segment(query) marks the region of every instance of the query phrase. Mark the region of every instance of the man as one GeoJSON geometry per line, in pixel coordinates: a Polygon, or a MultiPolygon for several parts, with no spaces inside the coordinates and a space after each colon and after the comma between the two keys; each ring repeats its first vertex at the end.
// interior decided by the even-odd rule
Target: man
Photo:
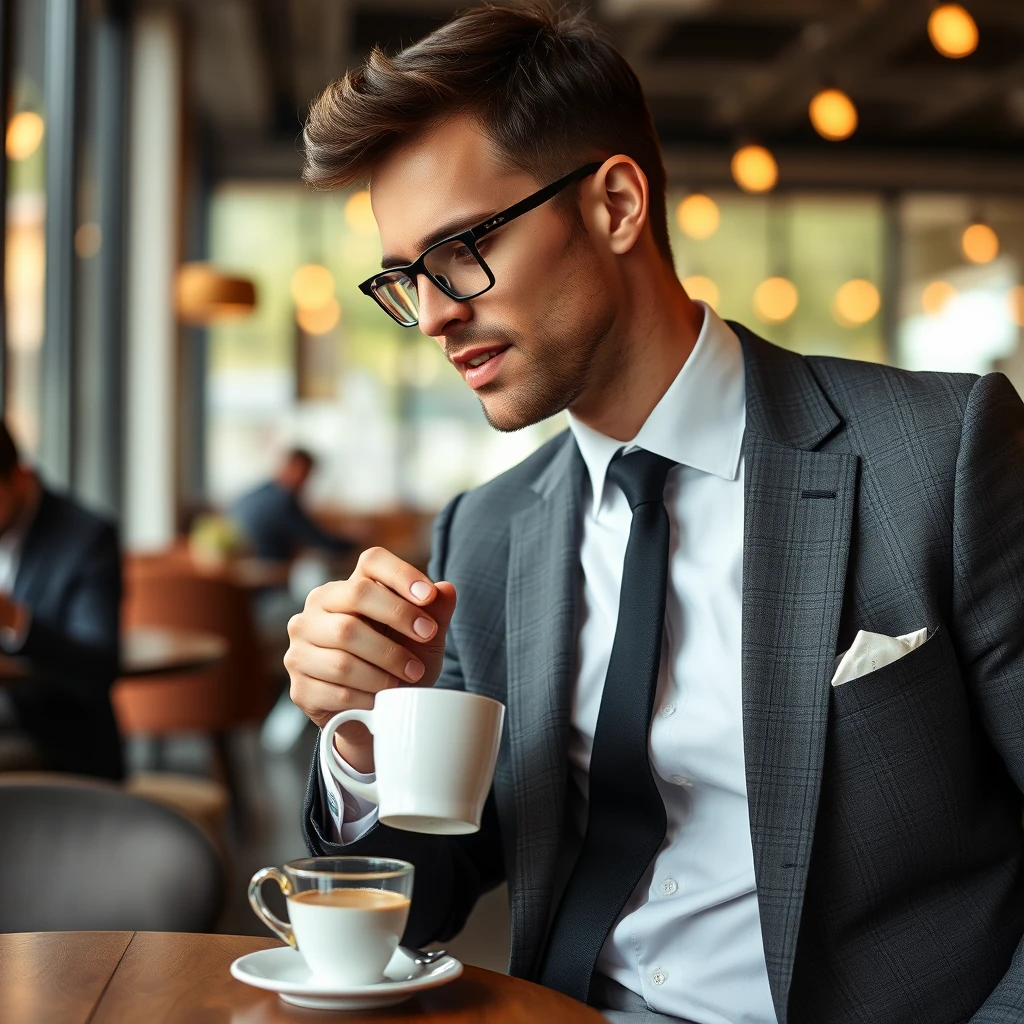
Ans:
{"type": "Polygon", "coordinates": [[[118,673],[122,584],[119,545],[114,527],[69,499],[45,489],[33,471],[19,460],[17,449],[5,425],[0,421],[0,646],[5,654],[27,659],[33,678],[0,692],[0,721],[4,730],[28,736],[46,768],[114,779],[123,778],[122,749],[108,693],[118,673]]]}
{"type": "Polygon", "coordinates": [[[380,548],[365,552],[351,578],[319,588],[289,625],[292,699],[321,727],[340,708],[368,708],[384,686],[439,685],[488,694],[507,704],[507,727],[481,832],[461,838],[406,834],[376,824],[374,810],[339,794],[322,766],[332,756],[349,772],[373,772],[372,738],[356,723],[316,757],[304,815],[312,852],[393,855],[416,863],[416,887],[406,940],[414,945],[456,935],[480,893],[508,880],[512,922],[511,971],[604,1007],[611,1019],[800,1024],[1011,1022],[1024,1016],[1024,849],[1021,788],[1024,783],[1024,407],[1002,375],[912,374],[887,367],[784,352],[687,298],[673,271],[666,224],[664,171],[641,87],[623,59],[582,21],[531,9],[480,6],[390,59],[378,53],[319,97],[306,124],[307,180],[328,188],[368,179],[387,269],[363,287],[394,317],[436,339],[499,430],[514,430],[567,408],[570,428],[511,471],[451,503],[440,515],[427,577],[380,548]],[[927,639],[904,657],[843,683],[834,663],[863,630],[893,638],[924,629],[927,639]]]}
{"type": "Polygon", "coordinates": [[[239,526],[257,556],[270,560],[290,560],[304,547],[342,553],[351,549],[353,542],[325,531],[305,512],[300,503],[300,496],[315,467],[315,458],[307,451],[297,447],[288,453],[276,477],[239,498],[231,508],[229,515],[239,526]]]}

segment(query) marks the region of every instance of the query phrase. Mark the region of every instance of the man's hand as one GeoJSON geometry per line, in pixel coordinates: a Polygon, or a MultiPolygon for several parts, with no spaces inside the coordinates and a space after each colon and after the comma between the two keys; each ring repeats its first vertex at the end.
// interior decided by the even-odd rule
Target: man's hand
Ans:
{"type": "MultiPolygon", "coordinates": [[[[446,635],[456,603],[455,589],[449,582],[432,583],[426,576],[385,549],[378,547],[364,550],[350,579],[328,583],[310,592],[302,612],[292,617],[288,626],[290,645],[283,661],[290,677],[290,698],[319,728],[341,710],[372,708],[375,694],[385,688],[403,685],[432,686],[440,675],[446,635]]],[[[335,743],[339,754],[358,772],[373,772],[372,736],[363,724],[351,721],[338,730],[335,743]]]]}

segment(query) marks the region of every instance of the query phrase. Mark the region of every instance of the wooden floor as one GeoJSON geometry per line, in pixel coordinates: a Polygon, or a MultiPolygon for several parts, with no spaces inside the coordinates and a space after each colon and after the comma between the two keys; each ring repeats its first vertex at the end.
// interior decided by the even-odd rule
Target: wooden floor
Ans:
{"type": "MultiPolygon", "coordinates": [[[[301,832],[301,812],[315,730],[312,725],[287,755],[262,751],[255,729],[237,736],[233,751],[243,779],[249,821],[243,835],[232,829],[228,837],[231,860],[228,899],[218,930],[227,934],[270,935],[249,908],[246,895],[249,879],[257,869],[307,855],[301,832]]],[[[505,887],[482,898],[461,936],[443,945],[464,963],[502,972],[507,971],[509,922],[505,887]]],[[[209,770],[210,752],[205,740],[199,737],[169,740],[161,754],[161,768],[202,775],[209,770]]],[[[134,768],[151,767],[152,751],[141,743],[129,747],[129,764],[134,768]]],[[[275,903],[270,884],[264,888],[266,899],[276,913],[283,914],[283,899],[275,903]]]]}

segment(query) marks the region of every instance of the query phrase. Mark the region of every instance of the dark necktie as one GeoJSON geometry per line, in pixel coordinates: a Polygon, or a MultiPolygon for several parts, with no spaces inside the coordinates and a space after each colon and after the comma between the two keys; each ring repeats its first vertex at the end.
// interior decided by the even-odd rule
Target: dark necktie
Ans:
{"type": "Polygon", "coordinates": [[[599,954],[610,930],[662,844],[666,829],[666,811],[652,773],[648,752],[648,734],[660,663],[668,572],[669,522],[663,498],[666,477],[675,462],[642,450],[612,461],[607,476],[624,491],[633,513],[624,562],[617,625],[595,731],[589,773],[588,822],[581,851],[553,921],[541,970],[541,983],[585,1002],[588,998],[591,979],[599,954]]]}

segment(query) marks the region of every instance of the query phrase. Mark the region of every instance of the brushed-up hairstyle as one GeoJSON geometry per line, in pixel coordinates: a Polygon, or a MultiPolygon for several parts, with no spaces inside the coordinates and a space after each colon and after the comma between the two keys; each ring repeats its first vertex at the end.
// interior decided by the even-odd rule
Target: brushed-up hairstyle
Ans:
{"type": "MultiPolygon", "coordinates": [[[[375,46],[364,64],[331,84],[312,105],[304,129],[305,157],[304,180],[315,188],[330,189],[368,182],[370,172],[396,148],[443,119],[464,113],[475,118],[510,164],[546,184],[590,160],[622,153],[636,160],[649,182],[649,223],[659,251],[672,264],[666,212],[666,174],[652,117],[637,76],[621,55],[584,16],[554,11],[541,1],[513,5],[486,3],[463,11],[424,38],[391,56],[375,46]]],[[[574,204],[579,191],[570,188],[564,202],[574,204]]]]}

